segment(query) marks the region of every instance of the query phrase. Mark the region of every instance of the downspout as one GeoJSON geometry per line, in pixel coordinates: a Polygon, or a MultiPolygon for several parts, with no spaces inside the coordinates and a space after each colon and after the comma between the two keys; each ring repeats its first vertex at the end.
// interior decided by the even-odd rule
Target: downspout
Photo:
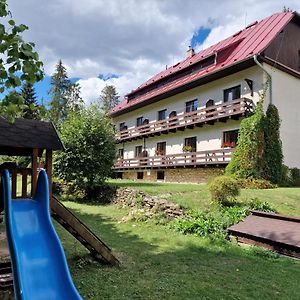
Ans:
{"type": "Polygon", "coordinates": [[[253,58],[255,63],[264,71],[268,78],[269,82],[269,94],[270,104],[272,104],[272,78],[270,74],[257,59],[258,55],[254,55],[253,58]]]}

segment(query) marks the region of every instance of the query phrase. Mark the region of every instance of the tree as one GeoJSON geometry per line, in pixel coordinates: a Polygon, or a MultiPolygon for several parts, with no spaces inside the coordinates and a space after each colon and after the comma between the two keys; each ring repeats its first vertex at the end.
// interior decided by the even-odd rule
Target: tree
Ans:
{"type": "Polygon", "coordinates": [[[22,114],[23,118],[30,119],[40,119],[40,104],[39,106],[36,100],[36,99],[35,91],[32,83],[27,82],[23,84],[21,91],[21,95],[24,100],[25,107],[22,114]]]}
{"type": "Polygon", "coordinates": [[[117,92],[115,86],[111,85],[106,85],[101,92],[100,97],[101,107],[102,109],[105,113],[106,114],[114,107],[119,103],[119,97],[117,92]]]}
{"type": "Polygon", "coordinates": [[[115,144],[115,135],[114,128],[110,120],[92,106],[77,113],[71,113],[61,127],[61,134],[66,150],[57,154],[55,161],[55,169],[59,177],[71,185],[75,190],[84,192],[90,200],[96,197],[97,193],[107,177],[110,175],[116,153],[115,144]]]}
{"type": "Polygon", "coordinates": [[[52,98],[50,102],[50,110],[49,112],[51,121],[52,121],[57,125],[66,119],[68,110],[67,104],[68,96],[70,89],[71,82],[68,78],[66,69],[61,60],[60,59],[58,63],[57,63],[55,72],[51,78],[51,88],[48,94],[51,94],[52,98]]]}
{"type": "Polygon", "coordinates": [[[0,53],[2,54],[0,60],[0,93],[7,91],[8,93],[0,103],[1,115],[6,117],[11,120],[18,116],[23,109],[24,103],[21,96],[11,90],[21,85],[23,81],[27,81],[33,84],[33,83],[42,79],[43,77],[42,63],[39,59],[38,53],[34,51],[34,43],[28,43],[23,40],[21,34],[29,28],[25,24],[16,25],[15,21],[12,18],[11,12],[8,10],[6,0],[0,0],[0,16],[2,19],[0,23],[0,53]]]}
{"type": "Polygon", "coordinates": [[[80,85],[77,83],[73,83],[75,84],[70,84],[68,92],[66,98],[67,96],[67,104],[68,112],[74,112],[78,111],[82,109],[84,105],[83,99],[81,97],[81,93],[80,89],[81,89],[80,85]]]}
{"type": "Polygon", "coordinates": [[[282,148],[282,144],[280,136],[280,119],[278,110],[276,106],[272,104],[269,104],[266,113],[265,124],[264,128],[265,144],[265,152],[264,156],[265,168],[265,178],[276,184],[280,183],[282,177],[283,159],[282,148]]]}

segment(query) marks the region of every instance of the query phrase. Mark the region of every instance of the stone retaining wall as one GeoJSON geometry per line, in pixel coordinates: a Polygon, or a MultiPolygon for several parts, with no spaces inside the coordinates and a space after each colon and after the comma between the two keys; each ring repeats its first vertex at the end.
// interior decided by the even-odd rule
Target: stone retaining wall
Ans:
{"type": "Polygon", "coordinates": [[[163,213],[168,217],[174,219],[178,218],[182,218],[186,215],[184,211],[179,205],[169,201],[166,199],[170,194],[162,194],[158,196],[154,196],[148,195],[140,191],[138,191],[128,188],[118,188],[115,196],[112,202],[123,207],[128,207],[135,208],[134,213],[138,213],[142,212],[145,215],[150,218],[155,214],[159,213],[163,213]]]}
{"type": "MultiPolygon", "coordinates": [[[[175,169],[153,170],[148,171],[146,170],[141,171],[143,174],[143,179],[141,180],[148,181],[157,181],[157,172],[164,172],[164,180],[160,181],[170,182],[174,182],[197,183],[207,183],[211,178],[225,174],[224,173],[224,168],[220,167],[221,168],[181,168],[175,169]]],[[[123,172],[123,179],[138,180],[142,179],[137,179],[137,175],[138,171],[129,171],[127,172],[123,172]]]]}

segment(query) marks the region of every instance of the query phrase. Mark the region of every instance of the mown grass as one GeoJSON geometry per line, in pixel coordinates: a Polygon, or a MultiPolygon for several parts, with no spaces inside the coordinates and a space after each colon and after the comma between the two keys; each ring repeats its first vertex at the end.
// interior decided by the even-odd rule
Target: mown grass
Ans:
{"type": "MultiPolygon", "coordinates": [[[[80,204],[73,202],[64,202],[68,207],[112,248],[122,263],[120,267],[111,267],[103,265],[91,259],[85,249],[66,232],[57,226],[59,234],[65,248],[74,281],[84,299],[299,299],[300,287],[298,283],[300,276],[300,262],[290,259],[278,257],[268,252],[254,248],[245,249],[228,242],[213,242],[207,239],[191,235],[183,235],[165,226],[156,224],[152,221],[145,222],[121,221],[128,213],[128,209],[122,209],[114,205],[96,205],[80,204]]],[[[127,187],[131,187],[155,195],[161,195],[188,208],[208,209],[211,202],[206,185],[148,183],[116,181],[110,181],[110,184],[127,187]]],[[[269,202],[281,213],[300,215],[300,189],[279,189],[271,190],[243,190],[239,202],[255,197],[269,202]]]]}
{"type": "Polygon", "coordinates": [[[190,235],[185,236],[166,227],[149,222],[122,222],[122,217],[128,213],[127,209],[121,209],[114,205],[98,206],[66,202],[64,203],[114,250],[121,262],[121,267],[113,267],[105,266],[90,259],[85,249],[66,232],[58,226],[58,231],[67,255],[71,272],[75,283],[84,299],[299,299],[300,288],[299,284],[300,272],[300,262],[285,258],[275,258],[264,251],[244,249],[227,242],[221,243],[214,243],[206,239],[190,235]]]}
{"type": "MultiPolygon", "coordinates": [[[[163,183],[130,181],[118,180],[109,180],[110,184],[122,187],[130,187],[140,191],[154,195],[159,195],[163,194],[169,200],[177,203],[187,208],[205,210],[209,210],[211,206],[211,200],[207,185],[190,184],[163,183]]],[[[244,202],[248,201],[252,198],[257,198],[262,201],[266,201],[272,204],[272,205],[279,213],[297,216],[300,216],[300,188],[278,188],[274,189],[261,190],[251,189],[243,189],[237,200],[239,202],[244,202]]]]}

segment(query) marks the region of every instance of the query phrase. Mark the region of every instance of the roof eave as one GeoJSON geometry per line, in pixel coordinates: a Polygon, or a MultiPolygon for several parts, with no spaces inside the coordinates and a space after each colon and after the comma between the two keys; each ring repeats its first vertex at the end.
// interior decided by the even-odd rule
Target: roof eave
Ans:
{"type": "Polygon", "coordinates": [[[140,102],[128,107],[118,111],[113,112],[109,115],[112,117],[116,117],[139,108],[153,103],[166,98],[174,95],[178,93],[183,92],[189,89],[194,88],[229,75],[233,74],[237,72],[255,65],[255,63],[252,56],[251,56],[235,63],[212,72],[197,79],[191,81],[181,86],[175,88],[168,91],[147,99],[147,100],[140,102]]]}

